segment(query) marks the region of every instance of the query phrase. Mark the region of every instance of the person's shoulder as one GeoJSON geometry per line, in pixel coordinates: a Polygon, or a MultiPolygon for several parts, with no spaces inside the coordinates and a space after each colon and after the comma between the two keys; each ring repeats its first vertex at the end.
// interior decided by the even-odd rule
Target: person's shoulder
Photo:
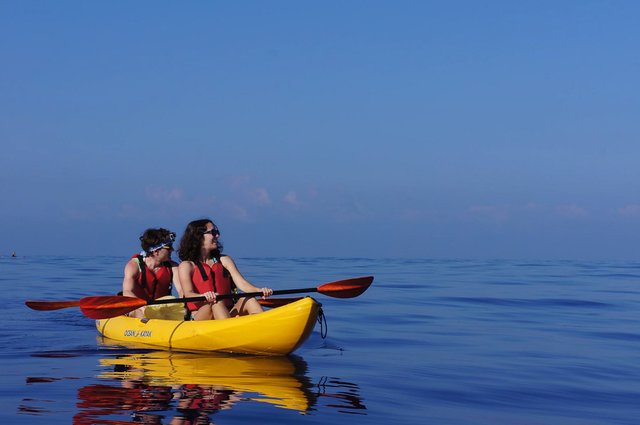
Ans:
{"type": "Polygon", "coordinates": [[[142,260],[143,262],[143,256],[140,254],[135,254],[128,258],[127,265],[132,264],[139,264],[142,260]]]}
{"type": "Polygon", "coordinates": [[[226,268],[235,267],[235,263],[232,257],[228,255],[221,255],[220,260],[221,264],[226,268]]]}
{"type": "Polygon", "coordinates": [[[139,273],[140,269],[140,265],[137,258],[135,257],[134,257],[129,259],[125,266],[125,272],[129,272],[133,274],[139,273]]]}
{"type": "Polygon", "coordinates": [[[170,260],[167,262],[172,268],[174,267],[178,267],[179,265],[180,264],[172,260],[170,260]]]}
{"type": "Polygon", "coordinates": [[[195,263],[193,261],[189,260],[185,260],[178,264],[176,262],[176,265],[180,268],[193,268],[195,267],[195,263]]]}

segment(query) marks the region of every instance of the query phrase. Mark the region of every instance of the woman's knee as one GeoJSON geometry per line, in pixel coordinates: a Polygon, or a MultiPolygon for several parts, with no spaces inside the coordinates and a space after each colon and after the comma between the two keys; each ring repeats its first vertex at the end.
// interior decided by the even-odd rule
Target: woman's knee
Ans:
{"type": "Polygon", "coordinates": [[[236,305],[237,310],[238,310],[240,315],[253,314],[264,312],[263,311],[262,307],[256,298],[250,297],[249,298],[245,297],[240,299],[236,305]]]}
{"type": "Polygon", "coordinates": [[[230,317],[230,313],[224,304],[225,303],[220,302],[213,304],[211,307],[212,314],[214,319],[218,320],[228,318],[230,317]]]}
{"type": "Polygon", "coordinates": [[[209,306],[208,304],[201,307],[196,311],[192,313],[192,320],[209,320],[213,319],[213,316],[212,311],[210,305],[209,306]]]}

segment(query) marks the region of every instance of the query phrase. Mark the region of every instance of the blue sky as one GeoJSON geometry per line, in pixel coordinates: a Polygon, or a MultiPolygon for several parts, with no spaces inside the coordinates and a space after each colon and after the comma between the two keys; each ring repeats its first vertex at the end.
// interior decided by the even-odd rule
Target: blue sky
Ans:
{"type": "Polygon", "coordinates": [[[550,259],[637,259],[640,224],[640,47],[640,3],[633,1],[488,1],[341,1],[319,2],[281,1],[113,2],[4,0],[0,2],[0,180],[0,254],[128,255],[138,249],[138,237],[146,227],[166,227],[181,233],[189,220],[210,216],[220,226],[227,252],[235,256],[315,256],[550,259]]]}

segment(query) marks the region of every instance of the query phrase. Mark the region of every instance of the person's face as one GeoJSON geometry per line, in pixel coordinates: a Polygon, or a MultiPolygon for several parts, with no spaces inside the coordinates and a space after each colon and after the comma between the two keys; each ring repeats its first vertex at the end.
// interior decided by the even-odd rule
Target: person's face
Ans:
{"type": "Polygon", "coordinates": [[[170,260],[172,251],[173,251],[173,247],[169,244],[167,244],[153,253],[157,256],[158,260],[163,262],[166,261],[170,260]]]}
{"type": "Polygon", "coordinates": [[[204,239],[203,240],[203,246],[208,249],[214,249],[218,248],[217,242],[220,235],[218,228],[212,223],[208,223],[205,231],[203,235],[204,239]]]}
{"type": "Polygon", "coordinates": [[[168,244],[159,250],[162,261],[167,261],[171,258],[171,254],[173,250],[172,246],[168,244]]]}

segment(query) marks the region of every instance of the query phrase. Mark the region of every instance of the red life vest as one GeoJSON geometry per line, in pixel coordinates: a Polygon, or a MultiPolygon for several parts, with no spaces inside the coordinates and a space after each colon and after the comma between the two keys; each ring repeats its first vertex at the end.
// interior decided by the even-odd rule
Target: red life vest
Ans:
{"type": "MultiPolygon", "coordinates": [[[[220,295],[225,294],[231,294],[235,286],[228,271],[223,267],[222,262],[218,261],[211,266],[205,263],[195,262],[196,268],[192,274],[192,281],[197,292],[202,294],[206,292],[212,291],[220,295]]],[[[207,302],[196,302],[198,303],[189,302],[186,307],[191,311],[196,311],[207,302]]],[[[231,308],[235,304],[232,299],[221,300],[227,308],[231,308]]]]}
{"type": "Polygon", "coordinates": [[[172,267],[170,262],[163,262],[157,272],[155,273],[147,267],[142,255],[137,254],[130,257],[137,260],[140,272],[133,290],[136,297],[150,301],[164,296],[171,295],[173,275],[172,267]]]}

